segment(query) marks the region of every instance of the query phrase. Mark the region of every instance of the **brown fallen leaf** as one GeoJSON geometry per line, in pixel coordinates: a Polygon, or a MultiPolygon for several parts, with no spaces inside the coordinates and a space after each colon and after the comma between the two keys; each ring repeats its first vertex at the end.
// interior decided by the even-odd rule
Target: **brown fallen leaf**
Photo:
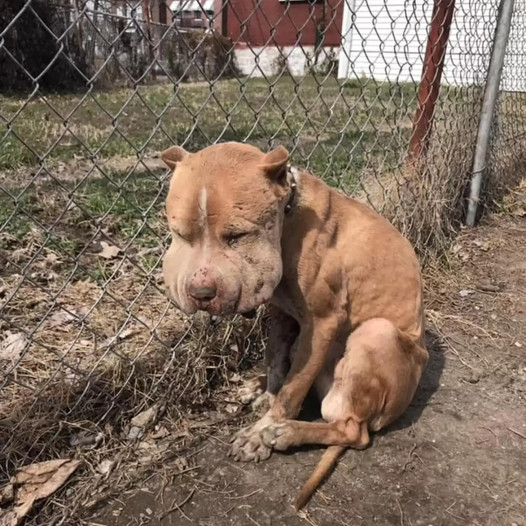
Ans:
{"type": "Polygon", "coordinates": [[[161,426],[150,436],[154,439],[160,439],[170,435],[170,433],[166,427],[162,426],[161,426]]]}
{"type": "Polygon", "coordinates": [[[10,503],[14,500],[14,488],[12,484],[7,484],[7,485],[0,489],[0,506],[3,506],[10,503]]]}
{"type": "Polygon", "coordinates": [[[138,328],[134,327],[128,327],[118,333],[118,339],[120,340],[125,339],[139,332],[138,328]]]}
{"type": "Polygon", "coordinates": [[[0,516],[0,526],[17,526],[32,508],[36,501],[49,497],[63,485],[80,464],[80,460],[64,459],[57,459],[49,461],[33,464],[20,468],[11,481],[11,485],[15,488],[14,505],[13,509],[7,510],[0,516]]]}
{"type": "Polygon", "coordinates": [[[25,336],[21,333],[13,333],[10,331],[5,331],[5,337],[0,343],[0,361],[9,361],[13,362],[17,361],[20,357],[25,346],[27,342],[25,336]]]}
{"type": "Polygon", "coordinates": [[[477,288],[482,291],[485,292],[502,292],[503,288],[502,286],[498,284],[486,283],[480,283],[477,288]]]}
{"type": "Polygon", "coordinates": [[[155,403],[155,404],[138,414],[130,421],[130,425],[126,437],[130,440],[134,440],[142,437],[148,427],[150,427],[157,419],[163,408],[160,403],[155,403]]]}
{"type": "Polygon", "coordinates": [[[85,317],[89,311],[89,310],[86,306],[82,306],[78,308],[68,306],[63,307],[53,313],[48,320],[49,326],[53,328],[59,327],[70,323],[70,322],[79,320],[85,317]]]}
{"type": "Polygon", "coordinates": [[[115,460],[111,460],[107,459],[101,462],[96,468],[97,470],[103,477],[107,478],[111,472],[115,464],[115,460]]]}
{"type": "Polygon", "coordinates": [[[138,333],[139,329],[135,327],[129,327],[119,332],[116,336],[108,337],[101,345],[101,349],[109,347],[129,337],[138,333]]]}
{"type": "Polygon", "coordinates": [[[104,241],[99,242],[101,246],[101,250],[97,255],[106,259],[112,259],[118,256],[121,251],[119,248],[104,241]]]}

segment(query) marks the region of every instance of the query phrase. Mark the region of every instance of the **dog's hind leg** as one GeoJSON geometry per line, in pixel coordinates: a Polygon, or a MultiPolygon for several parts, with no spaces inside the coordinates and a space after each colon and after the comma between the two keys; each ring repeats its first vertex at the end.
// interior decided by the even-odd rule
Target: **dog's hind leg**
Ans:
{"type": "Polygon", "coordinates": [[[348,447],[363,449],[370,443],[367,422],[358,422],[350,417],[347,421],[341,420],[328,423],[316,423],[291,420],[269,426],[265,428],[260,432],[263,442],[270,447],[283,450],[293,446],[297,446],[305,444],[323,444],[329,446],[322,456],[314,471],[301,488],[295,501],[295,506],[297,510],[301,509],[308,501],[318,486],[334,467],[338,459],[348,447]]]}
{"type": "Polygon", "coordinates": [[[261,432],[264,443],[276,450],[285,450],[291,447],[312,444],[326,445],[330,446],[335,445],[363,449],[370,443],[367,421],[358,423],[353,417],[345,420],[339,420],[327,423],[323,422],[309,422],[294,420],[288,420],[265,427],[261,432]]]}
{"type": "Polygon", "coordinates": [[[350,335],[347,342],[345,355],[338,362],[335,368],[333,384],[322,401],[321,413],[327,423],[314,423],[289,420],[270,424],[259,432],[263,443],[274,449],[281,450],[305,444],[319,444],[331,446],[323,456],[315,471],[301,491],[297,501],[298,507],[304,505],[317,486],[332,467],[346,446],[361,450],[369,444],[369,430],[376,431],[387,425],[403,413],[411,401],[427,358],[427,351],[414,340],[385,318],[374,318],[365,322],[350,335]]]}

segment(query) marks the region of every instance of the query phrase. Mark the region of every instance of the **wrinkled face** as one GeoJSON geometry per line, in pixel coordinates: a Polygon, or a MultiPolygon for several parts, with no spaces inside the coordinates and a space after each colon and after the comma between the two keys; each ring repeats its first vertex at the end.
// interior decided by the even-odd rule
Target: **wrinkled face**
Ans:
{"type": "Polygon", "coordinates": [[[165,282],[174,301],[183,312],[191,314],[204,309],[214,316],[248,312],[269,300],[282,276],[281,249],[281,231],[285,205],[289,192],[286,176],[287,151],[282,148],[265,155],[256,148],[247,145],[228,143],[209,147],[195,154],[190,154],[177,147],[163,152],[163,158],[174,170],[167,200],[167,217],[173,239],[162,263],[165,282]]]}

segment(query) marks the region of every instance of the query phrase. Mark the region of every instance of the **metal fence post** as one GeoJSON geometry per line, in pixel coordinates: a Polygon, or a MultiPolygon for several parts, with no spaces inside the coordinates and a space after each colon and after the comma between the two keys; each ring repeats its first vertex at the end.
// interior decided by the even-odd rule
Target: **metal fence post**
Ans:
{"type": "Polygon", "coordinates": [[[466,225],[471,227],[475,225],[483,176],[486,166],[486,161],[493,121],[494,112],[498,95],[505,53],[509,36],[514,5],[514,0],[501,0],[495,33],[494,42],[487,78],[477,134],[477,138],[471,174],[472,175],[466,220],[466,225]]]}
{"type": "Polygon", "coordinates": [[[415,161],[426,150],[431,130],[434,111],[439,93],[445,54],[453,15],[455,7],[455,0],[435,0],[432,15],[421,80],[418,93],[418,105],[415,116],[409,150],[410,158],[415,161]]]}

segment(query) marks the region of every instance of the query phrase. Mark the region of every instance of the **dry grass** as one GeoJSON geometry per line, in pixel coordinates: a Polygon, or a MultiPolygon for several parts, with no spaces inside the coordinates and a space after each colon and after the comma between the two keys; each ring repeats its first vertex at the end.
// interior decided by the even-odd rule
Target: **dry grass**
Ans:
{"type": "Polygon", "coordinates": [[[67,509],[49,502],[38,514],[38,522],[49,524],[54,517],[93,505],[108,492],[118,492],[132,480],[211,426],[226,403],[221,393],[234,373],[252,365],[260,356],[264,340],[261,319],[214,322],[185,318],[174,309],[163,291],[160,263],[168,236],[162,209],[167,171],[153,158],[138,164],[129,159],[110,158],[96,170],[86,161],[58,162],[35,178],[23,170],[18,180],[4,178],[4,187],[16,199],[1,198],[0,224],[8,226],[0,230],[0,351],[1,379],[0,412],[1,484],[21,465],[73,455],[84,460],[84,469],[78,473],[75,495],[67,509]],[[155,420],[138,441],[127,439],[132,419],[151,406],[161,408],[156,420],[162,418],[162,438],[155,420]],[[6,338],[13,337],[22,345],[5,350],[6,338]],[[99,473],[109,463],[114,466],[111,475],[99,473]],[[104,257],[104,243],[113,248],[110,257],[104,257]]]}
{"type": "MultiPolygon", "coordinates": [[[[75,455],[84,460],[84,470],[79,473],[74,498],[69,498],[68,516],[79,507],[87,509],[108,494],[117,492],[170,455],[174,455],[218,419],[219,408],[224,406],[224,396],[219,393],[235,372],[254,363],[261,355],[261,320],[213,323],[183,318],[170,304],[158,286],[159,272],[154,270],[147,279],[128,261],[130,268],[123,272],[127,257],[112,263],[121,270],[112,280],[101,286],[89,278],[71,281],[56,273],[61,263],[43,250],[39,257],[33,258],[32,271],[39,276],[40,283],[16,274],[1,278],[2,307],[10,318],[10,331],[24,335],[25,346],[19,355],[3,361],[4,370],[0,411],[0,438],[4,459],[4,478],[23,464],[75,455]],[[152,406],[161,408],[157,417],[137,440],[129,439],[130,423],[134,417],[152,406]],[[112,475],[104,473],[105,465],[112,465],[112,475]],[[162,415],[162,427],[154,426],[162,415]]],[[[47,519],[61,514],[61,508],[49,506],[39,512],[38,523],[48,523],[47,519]]]]}
{"type": "Polygon", "coordinates": [[[399,225],[426,259],[428,273],[435,272],[430,255],[440,253],[458,226],[461,198],[472,151],[474,106],[467,98],[444,106],[425,165],[416,171],[405,170],[404,159],[414,104],[415,85],[395,86],[358,82],[340,86],[332,77],[322,84],[310,77],[303,80],[283,78],[271,89],[264,80],[248,81],[242,94],[236,81],[218,82],[211,97],[208,85],[184,86],[174,94],[170,85],[92,94],[84,101],[81,95],[39,97],[26,106],[23,100],[0,98],[4,118],[15,118],[12,129],[0,142],[3,169],[0,173],[0,331],[18,339],[22,347],[1,356],[0,433],[1,483],[23,464],[74,454],[85,461],[73,494],[61,493],[40,512],[39,522],[49,524],[60,516],[68,523],[78,508],[91,507],[110,493],[119,491],[170,456],[177,456],[195,438],[226,419],[237,418],[239,407],[229,393],[238,372],[258,361],[265,340],[263,319],[213,322],[186,319],[176,312],[164,295],[159,265],[168,240],[162,207],[168,173],[158,160],[158,151],[173,141],[197,148],[219,138],[245,140],[266,146],[274,139],[291,147],[295,161],[336,187],[369,200],[399,225]],[[161,408],[156,420],[138,441],[127,440],[132,418],[151,406],[161,408]],[[44,162],[39,165],[20,137],[39,155],[51,149],[44,162]],[[77,107],[65,128],[59,117],[77,107]],[[101,107],[113,115],[127,107],[114,124],[101,107]],[[471,108],[462,119],[458,107],[471,108]],[[112,248],[111,257],[104,257],[104,246],[112,248]],[[160,128],[152,109],[162,116],[160,128]]]}
{"type": "Polygon", "coordinates": [[[412,243],[416,248],[424,264],[445,256],[452,240],[460,228],[464,215],[466,191],[469,185],[471,165],[475,144],[480,98],[477,92],[464,94],[464,104],[449,101],[438,108],[434,127],[427,151],[422,158],[414,162],[407,162],[400,171],[398,177],[383,176],[383,211],[412,243]]]}

